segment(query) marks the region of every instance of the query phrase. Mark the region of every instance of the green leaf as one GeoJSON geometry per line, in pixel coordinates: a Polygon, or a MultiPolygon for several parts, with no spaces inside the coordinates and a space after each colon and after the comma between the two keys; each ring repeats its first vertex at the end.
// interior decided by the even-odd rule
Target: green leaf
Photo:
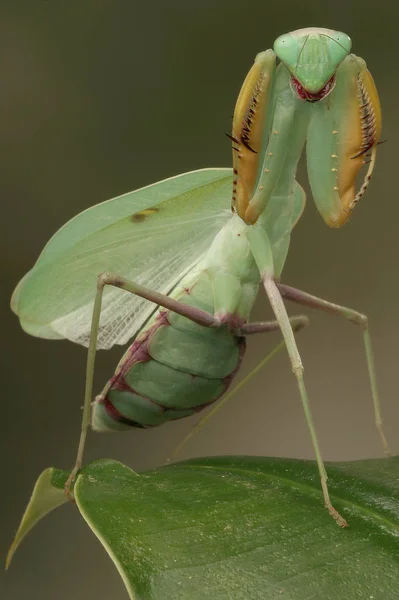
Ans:
{"type": "Polygon", "coordinates": [[[54,509],[69,501],[64,491],[64,487],[68,477],[69,473],[65,471],[57,470],[53,468],[48,468],[41,473],[37,480],[33,492],[7,556],[6,561],[6,569],[8,568],[15,552],[22,541],[29,532],[36,524],[40,520],[54,509]]]}
{"type": "Polygon", "coordinates": [[[330,491],[334,505],[350,523],[347,529],[340,529],[324,508],[315,464],[310,461],[248,457],[218,457],[197,459],[138,474],[120,463],[109,460],[97,461],[83,468],[73,488],[77,507],[116,565],[131,598],[143,600],[265,600],[279,598],[294,600],[353,600],[398,600],[399,591],[399,457],[328,465],[330,491]]]}
{"type": "Polygon", "coordinates": [[[350,523],[348,530],[340,530],[323,507],[316,468],[313,462],[249,457],[221,457],[188,461],[136,476],[128,467],[114,461],[100,461],[92,464],[76,482],[75,497],[80,511],[115,563],[132,598],[149,599],[266,599],[273,598],[308,599],[377,598],[386,600],[399,598],[399,458],[328,465],[332,499],[350,523]]]}

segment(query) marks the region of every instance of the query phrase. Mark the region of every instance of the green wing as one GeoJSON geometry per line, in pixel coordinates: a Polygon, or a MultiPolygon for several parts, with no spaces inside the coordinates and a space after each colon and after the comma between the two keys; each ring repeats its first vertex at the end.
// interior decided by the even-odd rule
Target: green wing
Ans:
{"type": "MultiPolygon", "coordinates": [[[[90,208],[72,219],[51,238],[34,266],[19,283],[12,297],[12,309],[19,316],[22,328],[33,335],[50,339],[66,338],[84,345],[88,343],[97,277],[103,270],[112,272],[164,293],[168,293],[192,266],[198,262],[216,234],[231,216],[230,203],[232,180],[230,169],[205,169],[180,175],[121,196],[90,208]]],[[[152,303],[115,288],[107,287],[104,293],[98,348],[108,348],[115,344],[126,344],[155,309],[152,303]]]]}

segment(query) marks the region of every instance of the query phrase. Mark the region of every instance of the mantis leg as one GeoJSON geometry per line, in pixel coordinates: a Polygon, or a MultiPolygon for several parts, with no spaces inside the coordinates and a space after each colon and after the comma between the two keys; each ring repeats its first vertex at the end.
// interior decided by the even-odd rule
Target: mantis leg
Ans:
{"type": "Polygon", "coordinates": [[[293,332],[281,294],[274,280],[273,254],[267,234],[261,227],[255,227],[249,231],[248,236],[252,252],[260,272],[263,285],[276,318],[279,323],[291,363],[292,370],[296,378],[305,416],[317,462],[325,506],[330,514],[340,527],[345,527],[349,524],[332,505],[329,494],[327,481],[328,479],[321,453],[312,415],[304,381],[304,370],[293,332]]]}
{"type": "MultiPolygon", "coordinates": [[[[232,332],[239,336],[245,336],[260,333],[265,333],[273,331],[281,328],[277,320],[272,321],[247,323],[237,330],[232,332]]],[[[299,331],[309,324],[309,320],[306,316],[302,315],[297,315],[289,318],[294,333],[299,331]]]]}
{"type": "Polygon", "coordinates": [[[81,430],[75,465],[67,481],[65,488],[67,494],[71,497],[70,488],[82,463],[87,434],[90,423],[90,412],[97,341],[101,312],[103,291],[106,285],[114,286],[147,299],[158,305],[182,315],[199,324],[207,327],[220,326],[220,322],[207,312],[186,305],[168,296],[152,290],[128,280],[120,276],[109,273],[102,273],[98,278],[96,295],[93,310],[86,368],[85,391],[81,430]]]}
{"type": "Polygon", "coordinates": [[[381,415],[379,394],[377,384],[374,357],[369,329],[367,316],[352,309],[324,300],[292,287],[280,284],[277,284],[281,294],[285,298],[294,302],[338,316],[342,316],[351,322],[359,326],[363,332],[363,338],[367,362],[367,365],[371,388],[375,419],[375,423],[381,440],[384,452],[387,456],[391,455],[389,447],[382,427],[383,423],[381,415]]]}
{"type": "MultiPolygon", "coordinates": [[[[274,347],[271,352],[256,365],[242,380],[237,383],[217,402],[210,411],[205,414],[178,445],[168,457],[165,462],[167,464],[175,460],[189,441],[199,433],[210,419],[214,417],[219,410],[244,386],[274,358],[285,346],[285,342],[282,341],[274,347]]],[[[258,322],[246,324],[234,333],[244,336],[256,333],[266,333],[281,328],[276,320],[267,322],[258,322]]],[[[291,326],[294,332],[298,332],[310,323],[308,318],[302,315],[290,317],[291,326]]]]}
{"type": "MultiPolygon", "coordinates": [[[[128,280],[120,276],[110,273],[103,273],[98,277],[97,288],[93,311],[89,344],[86,367],[85,393],[80,438],[75,465],[68,479],[65,487],[67,494],[71,497],[70,490],[73,481],[82,464],[83,456],[87,434],[90,423],[90,412],[95,361],[98,334],[101,312],[103,291],[106,285],[114,286],[147,299],[157,305],[173,311],[205,327],[220,327],[220,322],[215,317],[205,311],[189,306],[161,293],[155,291],[128,280]]],[[[272,331],[280,327],[276,321],[269,323],[261,323],[264,330],[272,331]]],[[[301,318],[306,320],[306,316],[301,318]]]]}

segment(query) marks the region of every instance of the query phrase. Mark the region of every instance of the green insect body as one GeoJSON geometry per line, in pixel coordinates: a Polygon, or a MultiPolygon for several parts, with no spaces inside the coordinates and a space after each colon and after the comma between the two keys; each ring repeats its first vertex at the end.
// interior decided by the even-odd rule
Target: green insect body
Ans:
{"type": "MultiPolygon", "coordinates": [[[[250,249],[246,233],[249,227],[235,214],[217,235],[203,261],[192,270],[169,295],[175,299],[216,316],[224,325],[219,328],[207,328],[171,311],[158,309],[122,358],[115,374],[95,401],[92,412],[92,428],[101,431],[156,426],[170,420],[188,416],[206,407],[225,393],[240,365],[245,351],[245,337],[232,334],[247,322],[259,287],[260,274],[250,249]]],[[[292,219],[287,218],[287,205],[273,198],[259,225],[265,228],[272,240],[276,263],[284,261],[293,224],[297,221],[304,207],[304,193],[297,183],[296,192],[288,206],[292,219]],[[280,208],[283,212],[278,219],[277,213],[280,208]],[[280,221],[282,228],[277,226],[280,221]]]]}
{"type": "MultiPolygon", "coordinates": [[[[114,376],[94,404],[92,415],[92,424],[95,430],[125,429],[133,426],[146,427],[160,425],[166,421],[191,415],[215,400],[225,392],[241,361],[246,340],[233,335],[228,328],[206,328],[170,311],[158,310],[123,357],[114,376]]],[[[212,282],[205,270],[191,285],[185,281],[171,294],[178,300],[214,314],[214,305],[210,301],[212,297],[212,282]]]]}
{"type": "Polygon", "coordinates": [[[303,367],[283,298],[346,318],[362,328],[377,427],[385,450],[389,451],[382,427],[377,386],[367,317],[352,309],[323,300],[279,282],[288,251],[291,233],[305,206],[305,194],[295,179],[298,162],[306,142],[309,182],[317,208],[329,227],[343,226],[370,181],[381,131],[381,111],[376,87],[364,61],[350,52],[352,42],[346,34],[323,28],[307,28],[279,36],[272,49],[259,53],[242,86],[235,108],[231,138],[233,143],[233,177],[228,169],[206,169],[180,175],[100,204],[75,217],[53,236],[36,263],[16,287],[11,305],[27,333],[50,339],[66,338],[89,347],[82,429],[76,462],[67,485],[68,490],[81,465],[89,421],[96,430],[126,429],[131,426],[148,427],[193,414],[223,395],[238,369],[244,352],[246,335],[280,329],[286,345],[316,455],[325,505],[340,527],[348,524],[330,503],[325,470],[305,388],[303,367]],[[110,381],[91,407],[93,373],[96,350],[124,343],[133,340],[110,381]],[[262,283],[277,321],[252,324],[248,322],[258,287],[262,283]],[[358,193],[355,189],[360,169],[368,163],[367,171],[358,193]],[[233,186],[231,210],[227,204],[233,186]]]}

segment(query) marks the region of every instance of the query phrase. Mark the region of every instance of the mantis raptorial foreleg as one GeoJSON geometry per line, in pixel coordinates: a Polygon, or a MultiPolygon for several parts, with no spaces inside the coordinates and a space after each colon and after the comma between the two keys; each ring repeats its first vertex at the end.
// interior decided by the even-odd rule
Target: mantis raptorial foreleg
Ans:
{"type": "Polygon", "coordinates": [[[281,294],[285,298],[299,304],[320,310],[334,315],[343,317],[353,323],[361,327],[363,334],[364,345],[366,354],[368,372],[370,381],[376,425],[383,447],[384,453],[389,456],[391,453],[383,430],[379,396],[375,368],[374,357],[369,329],[367,316],[352,309],[324,300],[292,287],[281,284],[277,284],[281,294]]]}
{"type": "Polygon", "coordinates": [[[291,363],[292,370],[296,378],[305,415],[317,462],[325,505],[329,513],[341,528],[348,525],[346,521],[334,507],[331,502],[327,483],[328,479],[321,453],[308,398],[304,382],[304,370],[293,332],[286,309],[279,290],[274,280],[273,254],[267,234],[262,228],[254,226],[248,233],[248,237],[254,258],[258,266],[265,290],[276,318],[279,323],[291,363]]]}
{"type": "MultiPolygon", "coordinates": [[[[166,295],[147,288],[125,278],[111,273],[103,273],[98,278],[96,295],[93,310],[86,369],[85,393],[80,438],[75,465],[65,486],[66,491],[70,496],[70,487],[82,463],[87,433],[90,423],[90,412],[96,351],[101,312],[103,292],[106,285],[114,286],[146,299],[157,305],[177,313],[200,325],[207,327],[219,327],[223,324],[216,318],[207,312],[185,304],[166,295]]],[[[277,321],[250,324],[234,332],[238,335],[245,335],[253,333],[274,331],[280,327],[277,321]]],[[[308,323],[307,317],[293,317],[293,325],[300,328],[308,323]]]]}

